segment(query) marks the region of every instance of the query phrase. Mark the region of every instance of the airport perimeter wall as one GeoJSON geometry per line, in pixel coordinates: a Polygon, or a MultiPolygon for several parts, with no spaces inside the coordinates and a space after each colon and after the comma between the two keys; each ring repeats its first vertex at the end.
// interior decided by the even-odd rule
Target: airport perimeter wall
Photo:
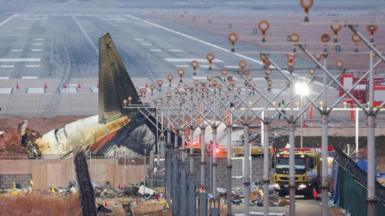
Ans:
{"type": "MultiPolygon", "coordinates": [[[[37,160],[20,159],[16,160],[0,160],[0,189],[7,189],[12,188],[14,182],[19,184],[23,187],[28,186],[31,178],[33,182],[33,188],[36,190],[46,190],[52,185],[59,186],[66,186],[71,181],[75,181],[76,179],[75,171],[73,161],[72,159],[41,159],[37,160]]],[[[89,170],[92,181],[102,185],[107,181],[116,186],[122,186],[126,184],[137,184],[143,181],[145,173],[143,159],[131,159],[127,162],[123,163],[117,159],[93,159],[88,161],[89,170]]]]}

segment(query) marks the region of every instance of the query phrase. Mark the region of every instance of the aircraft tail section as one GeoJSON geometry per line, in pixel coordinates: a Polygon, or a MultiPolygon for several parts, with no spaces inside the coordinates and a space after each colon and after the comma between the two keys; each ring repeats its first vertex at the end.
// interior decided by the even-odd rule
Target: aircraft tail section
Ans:
{"type": "Polygon", "coordinates": [[[110,121],[118,118],[122,116],[123,100],[131,99],[130,103],[136,104],[140,103],[138,94],[133,84],[121,59],[109,33],[105,33],[99,40],[99,122],[101,123],[110,121]]]}

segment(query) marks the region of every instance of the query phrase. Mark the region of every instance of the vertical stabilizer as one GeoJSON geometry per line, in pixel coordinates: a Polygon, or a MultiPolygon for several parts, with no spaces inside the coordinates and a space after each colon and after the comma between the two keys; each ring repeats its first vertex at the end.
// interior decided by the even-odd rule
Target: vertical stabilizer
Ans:
{"type": "Polygon", "coordinates": [[[131,98],[131,103],[135,104],[139,103],[139,98],[136,90],[121,59],[109,33],[105,33],[99,40],[99,122],[101,123],[116,119],[122,116],[123,100],[131,98]]]}

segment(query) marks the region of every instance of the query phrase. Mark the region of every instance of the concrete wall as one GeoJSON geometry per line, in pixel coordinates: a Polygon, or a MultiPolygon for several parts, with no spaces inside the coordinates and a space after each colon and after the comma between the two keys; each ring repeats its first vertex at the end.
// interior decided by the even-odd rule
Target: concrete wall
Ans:
{"type": "MultiPolygon", "coordinates": [[[[61,186],[66,186],[69,181],[77,180],[72,159],[53,159],[51,160],[0,160],[0,188],[10,188],[14,181],[23,185],[27,184],[32,177],[34,189],[43,190],[47,189],[50,185],[61,186]]],[[[102,185],[107,181],[116,186],[127,184],[137,184],[144,180],[144,170],[143,161],[135,160],[135,159],[125,164],[113,159],[92,159],[90,163],[88,160],[89,169],[92,181],[102,185]]]]}

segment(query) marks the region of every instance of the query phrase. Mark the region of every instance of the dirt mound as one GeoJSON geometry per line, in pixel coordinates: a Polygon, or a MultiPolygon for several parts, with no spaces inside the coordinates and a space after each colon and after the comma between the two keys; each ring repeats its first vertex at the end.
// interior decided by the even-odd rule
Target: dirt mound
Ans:
{"type": "Polygon", "coordinates": [[[3,158],[13,157],[14,158],[27,158],[27,154],[25,150],[20,144],[21,136],[17,133],[16,129],[7,129],[5,133],[1,136],[0,137],[0,157],[3,158]]]}

